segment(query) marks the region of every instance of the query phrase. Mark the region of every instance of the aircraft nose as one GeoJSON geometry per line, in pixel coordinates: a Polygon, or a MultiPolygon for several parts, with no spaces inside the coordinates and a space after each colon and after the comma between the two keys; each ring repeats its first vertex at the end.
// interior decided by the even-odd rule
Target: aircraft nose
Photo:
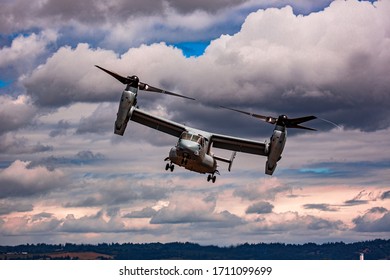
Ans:
{"type": "Polygon", "coordinates": [[[199,154],[200,146],[198,143],[191,141],[185,140],[181,140],[179,143],[179,148],[183,150],[186,150],[195,154],[199,154]]]}

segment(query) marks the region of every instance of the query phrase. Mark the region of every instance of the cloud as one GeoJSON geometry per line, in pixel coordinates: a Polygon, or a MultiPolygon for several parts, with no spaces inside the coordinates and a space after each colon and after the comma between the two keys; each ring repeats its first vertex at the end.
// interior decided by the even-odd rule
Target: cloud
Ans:
{"type": "Polygon", "coordinates": [[[67,131],[70,127],[71,126],[69,122],[65,120],[60,120],[57,124],[55,129],[51,131],[50,130],[49,136],[51,137],[55,137],[59,136],[66,135],[67,131]]]}
{"type": "Polygon", "coordinates": [[[3,235],[13,235],[17,236],[24,235],[44,233],[45,235],[52,232],[60,225],[61,221],[53,216],[52,214],[48,213],[38,213],[38,214],[30,216],[14,217],[8,218],[6,223],[0,224],[0,233],[3,235]]]}
{"type": "MultiPolygon", "coordinates": [[[[390,124],[387,112],[390,101],[386,92],[390,91],[386,75],[390,69],[390,49],[383,34],[390,32],[387,14],[390,9],[389,3],[383,1],[373,4],[355,1],[336,1],[323,11],[305,16],[295,16],[291,7],[261,10],[248,15],[240,31],[233,35],[224,35],[212,41],[203,55],[197,58],[185,58],[180,50],[161,44],[144,45],[137,48],[130,49],[119,57],[114,52],[101,49],[92,49],[88,44],[79,44],[76,48],[62,47],[43,65],[23,81],[29,94],[35,98],[38,104],[45,106],[60,106],[79,101],[88,102],[117,101],[121,88],[114,80],[103,73],[99,73],[91,66],[98,63],[123,74],[137,72],[140,77],[157,86],[168,85],[168,89],[183,92],[190,96],[195,96],[205,104],[223,103],[219,105],[238,106],[260,113],[267,111],[276,116],[281,113],[296,114],[320,114],[325,118],[334,120],[348,128],[357,128],[369,131],[387,128],[390,124]],[[52,75],[61,73],[61,78],[52,75]],[[79,61],[76,66],[72,61],[79,61]],[[115,92],[114,84],[118,85],[115,92]]],[[[182,112],[181,117],[187,121],[186,112],[182,112]]],[[[150,104],[150,100],[146,99],[144,106],[150,104]]]]}
{"type": "Polygon", "coordinates": [[[103,50],[99,49],[94,51],[89,49],[89,46],[85,44],[80,44],[74,50],[69,47],[61,47],[53,56],[49,58],[45,64],[35,70],[32,75],[23,81],[27,89],[27,93],[32,96],[35,102],[40,105],[47,106],[61,106],[80,101],[89,102],[99,102],[109,100],[113,100],[114,95],[108,79],[108,77],[100,76],[94,65],[98,62],[102,64],[106,61],[115,61],[116,55],[111,51],[103,50]]]}
{"type": "Polygon", "coordinates": [[[85,216],[77,218],[72,214],[67,215],[62,224],[57,230],[61,232],[82,233],[91,233],[112,232],[116,232],[127,231],[123,223],[116,217],[111,217],[106,220],[104,216],[104,212],[100,210],[97,214],[89,216],[85,216]]]}
{"type": "Polygon", "coordinates": [[[96,176],[88,177],[83,178],[82,182],[75,185],[73,190],[69,190],[70,194],[75,199],[63,199],[63,206],[67,208],[79,207],[77,208],[90,207],[113,206],[121,207],[120,206],[128,207],[132,205],[136,205],[141,202],[150,201],[156,202],[167,198],[173,190],[173,186],[167,185],[162,182],[158,183],[154,182],[150,183],[147,178],[142,178],[142,174],[117,175],[99,176],[97,173],[96,176]],[[88,185],[88,189],[84,187],[88,185]]]}
{"type": "Polygon", "coordinates": [[[44,158],[39,159],[32,161],[28,164],[28,168],[33,168],[39,166],[44,166],[50,170],[54,170],[55,168],[62,167],[73,166],[88,165],[97,164],[101,162],[105,159],[104,155],[100,153],[94,153],[88,150],[84,150],[86,151],[81,151],[72,157],[63,157],[51,156],[44,158]]]}
{"type": "Polygon", "coordinates": [[[368,194],[366,190],[362,190],[352,199],[345,201],[344,204],[346,206],[353,206],[357,205],[368,204],[369,201],[375,199],[374,195],[371,193],[369,192],[368,194]],[[362,198],[366,198],[367,199],[362,199],[362,198]]]}
{"type": "Polygon", "coordinates": [[[313,209],[323,211],[332,212],[339,211],[331,206],[333,205],[330,205],[325,203],[322,203],[318,204],[306,204],[302,206],[306,209],[313,209]]]}
{"type": "Polygon", "coordinates": [[[81,119],[76,131],[76,134],[94,133],[103,134],[113,131],[114,125],[114,119],[117,109],[117,104],[111,103],[103,103],[99,104],[95,111],[89,116],[81,119]]]}
{"type": "Polygon", "coordinates": [[[7,154],[19,155],[20,154],[33,154],[45,152],[53,150],[53,147],[49,145],[45,145],[41,143],[36,143],[32,144],[27,138],[19,138],[14,135],[10,134],[0,135],[0,152],[7,154]]]}
{"type": "Polygon", "coordinates": [[[271,203],[264,201],[260,201],[248,207],[245,213],[248,214],[264,214],[271,213],[274,207],[271,203]]]}
{"type": "Polygon", "coordinates": [[[151,220],[151,224],[165,224],[163,223],[173,224],[203,222],[209,222],[214,220],[213,213],[215,206],[215,201],[206,200],[205,198],[195,196],[191,197],[191,203],[188,203],[188,198],[183,194],[177,194],[170,198],[168,206],[164,207],[157,212],[155,216],[151,220]]]}
{"type": "Polygon", "coordinates": [[[246,185],[238,188],[234,191],[233,195],[239,197],[249,200],[266,199],[275,199],[276,196],[281,193],[285,193],[290,192],[292,188],[284,185],[277,177],[273,177],[271,178],[264,178],[246,185]]]}
{"type": "Polygon", "coordinates": [[[373,207],[367,211],[364,215],[356,217],[352,222],[355,224],[354,230],[358,232],[390,232],[390,212],[386,208],[382,207],[373,207]]]}
{"type": "Polygon", "coordinates": [[[11,45],[8,47],[6,46],[0,49],[0,68],[6,69],[6,68],[11,66],[18,67],[24,67],[24,69],[32,64],[34,60],[38,58],[42,55],[47,52],[47,45],[57,40],[57,35],[54,31],[46,30],[48,31],[43,31],[37,34],[35,33],[26,36],[20,35],[13,39],[11,45]]]}
{"type": "Polygon", "coordinates": [[[390,199],[390,191],[386,191],[382,193],[381,198],[382,199],[390,199]]]}
{"type": "Polygon", "coordinates": [[[130,213],[124,215],[123,218],[150,218],[154,216],[157,212],[156,210],[150,207],[146,207],[141,210],[137,211],[133,211],[130,213]]]}
{"type": "Polygon", "coordinates": [[[26,32],[26,30],[52,29],[59,30],[60,40],[69,43],[88,40],[95,45],[100,45],[110,46],[117,49],[122,49],[126,46],[138,46],[142,43],[148,43],[166,40],[173,42],[179,41],[209,40],[223,34],[238,32],[241,23],[247,14],[258,9],[276,5],[280,7],[290,4],[294,6],[297,12],[307,12],[320,9],[328,5],[330,0],[317,1],[314,5],[309,0],[301,1],[278,1],[278,3],[254,0],[242,0],[238,1],[226,0],[205,1],[161,0],[133,0],[130,6],[126,1],[118,1],[111,3],[87,0],[82,2],[76,1],[65,1],[51,0],[36,4],[26,0],[18,0],[14,1],[5,1],[0,12],[0,32],[7,33],[26,32]]]}
{"type": "Polygon", "coordinates": [[[49,171],[47,168],[39,166],[32,168],[28,168],[29,162],[16,160],[7,168],[0,171],[0,198],[17,197],[23,197],[43,195],[60,187],[66,185],[66,176],[62,171],[58,170],[49,171]]]}
{"type": "Polygon", "coordinates": [[[152,218],[150,221],[151,224],[195,224],[202,223],[211,225],[215,228],[232,227],[236,226],[245,222],[241,218],[227,211],[217,212],[215,210],[216,202],[214,198],[206,197],[207,198],[197,195],[191,196],[190,203],[188,203],[188,197],[184,194],[174,194],[169,201],[169,205],[160,209],[152,218]]]}
{"type": "Polygon", "coordinates": [[[24,95],[20,95],[16,98],[6,95],[0,95],[0,119],[2,120],[0,126],[0,136],[6,132],[15,131],[30,124],[37,112],[37,108],[33,104],[31,100],[28,96],[24,95]]]}
{"type": "Polygon", "coordinates": [[[323,218],[310,215],[300,215],[296,212],[290,212],[276,213],[272,215],[267,216],[267,219],[262,219],[252,224],[250,228],[252,233],[259,233],[268,234],[271,232],[293,232],[296,234],[302,231],[308,230],[319,231],[325,231],[329,232],[332,231],[345,230],[345,224],[339,220],[333,221],[323,218]]]}
{"type": "Polygon", "coordinates": [[[28,212],[33,210],[33,205],[30,203],[13,202],[5,200],[1,201],[0,199],[0,215],[4,215],[9,214],[15,212],[28,212]]]}

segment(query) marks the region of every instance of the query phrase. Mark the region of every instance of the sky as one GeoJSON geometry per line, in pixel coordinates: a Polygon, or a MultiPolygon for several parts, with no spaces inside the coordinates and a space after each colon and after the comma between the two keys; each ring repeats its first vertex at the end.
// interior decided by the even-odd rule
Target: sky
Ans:
{"type": "MultiPolygon", "coordinates": [[[[320,1],[252,0],[185,1],[181,0],[147,1],[2,0],[0,8],[0,246],[30,243],[108,243],[189,242],[227,246],[238,244],[267,242],[300,243],[350,242],[390,237],[390,80],[390,1],[324,0],[320,1]],[[123,75],[138,75],[143,82],[198,99],[193,101],[144,92],[138,94],[138,106],[147,112],[206,131],[263,141],[271,136],[274,127],[250,117],[219,108],[220,105],[276,117],[283,113],[292,118],[315,114],[319,119],[306,123],[318,131],[290,130],[284,153],[273,176],[264,175],[266,157],[238,153],[230,173],[225,163],[220,163],[216,184],[208,183],[205,176],[177,167],[174,172],[166,172],[164,160],[177,139],[132,122],[128,126],[124,136],[113,135],[114,123],[123,85],[96,68],[95,63],[123,75]]],[[[231,152],[215,149],[213,153],[228,158],[231,152]]]]}

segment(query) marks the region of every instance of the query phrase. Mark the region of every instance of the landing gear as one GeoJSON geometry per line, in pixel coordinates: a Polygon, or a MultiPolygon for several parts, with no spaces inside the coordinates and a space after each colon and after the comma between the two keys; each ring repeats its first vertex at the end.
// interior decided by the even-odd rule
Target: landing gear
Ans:
{"type": "Polygon", "coordinates": [[[170,170],[172,173],[174,169],[174,165],[171,163],[167,163],[165,167],[165,169],[167,172],[170,168],[170,170]]]}
{"type": "Polygon", "coordinates": [[[213,173],[213,175],[209,174],[207,178],[208,183],[209,182],[212,181],[212,183],[215,183],[216,179],[216,177],[213,173]]]}

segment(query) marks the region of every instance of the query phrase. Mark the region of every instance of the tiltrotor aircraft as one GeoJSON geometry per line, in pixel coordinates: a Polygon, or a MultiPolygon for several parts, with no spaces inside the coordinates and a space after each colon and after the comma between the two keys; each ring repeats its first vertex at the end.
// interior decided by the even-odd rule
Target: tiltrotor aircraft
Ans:
{"type": "Polygon", "coordinates": [[[129,76],[125,77],[96,65],[94,65],[127,86],[122,93],[115,123],[114,133],[123,136],[129,120],[133,121],[165,133],[169,134],[178,138],[177,144],[171,148],[168,157],[165,158],[166,164],[165,169],[173,172],[175,164],[189,170],[199,173],[208,174],[207,181],[211,181],[215,184],[216,178],[215,174],[219,174],[217,161],[228,163],[228,170],[231,170],[232,164],[237,152],[259,155],[267,157],[267,161],[265,167],[265,174],[272,175],[282,154],[286,140],[287,133],[285,128],[300,128],[314,130],[313,129],[301,126],[298,124],[317,118],[313,116],[291,119],[284,115],[277,118],[263,116],[225,107],[224,108],[256,117],[262,119],[271,124],[275,124],[275,128],[269,142],[262,142],[241,138],[213,133],[193,128],[161,117],[155,116],[137,108],[137,95],[139,90],[161,93],[194,100],[193,98],[160,89],[139,81],[137,76],[129,76]],[[233,151],[230,159],[217,156],[211,152],[212,147],[217,148],[233,151]]]}

